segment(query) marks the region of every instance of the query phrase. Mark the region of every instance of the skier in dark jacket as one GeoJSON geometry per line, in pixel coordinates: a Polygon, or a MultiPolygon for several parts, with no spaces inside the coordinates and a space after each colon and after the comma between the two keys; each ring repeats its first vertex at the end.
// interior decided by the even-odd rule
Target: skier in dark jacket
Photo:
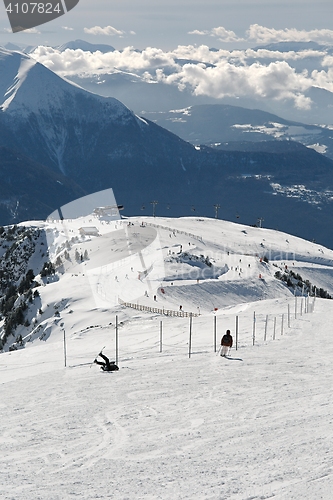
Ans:
{"type": "Polygon", "coordinates": [[[103,371],[114,371],[119,370],[119,367],[114,363],[116,362],[112,361],[110,362],[108,357],[106,356],[101,352],[99,355],[104,361],[105,362],[101,362],[96,359],[93,362],[101,366],[103,371]]]}
{"type": "Polygon", "coordinates": [[[226,357],[226,356],[228,352],[231,348],[233,344],[233,339],[230,333],[230,330],[227,330],[225,336],[224,334],[221,340],[221,348],[222,346],[221,352],[221,356],[226,357]]]}

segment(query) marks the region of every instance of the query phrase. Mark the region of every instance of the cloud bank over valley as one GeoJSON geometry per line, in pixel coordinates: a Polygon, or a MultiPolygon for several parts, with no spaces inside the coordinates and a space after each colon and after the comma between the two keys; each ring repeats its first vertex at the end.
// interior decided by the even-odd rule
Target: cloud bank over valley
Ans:
{"type": "MultiPolygon", "coordinates": [[[[196,96],[205,96],[216,99],[245,97],[278,101],[286,100],[297,109],[310,110],[312,105],[312,100],[308,93],[310,89],[316,88],[333,93],[333,31],[329,30],[315,30],[308,32],[293,30],[271,30],[253,24],[248,31],[249,38],[266,43],[275,42],[265,47],[259,47],[233,50],[219,49],[204,44],[198,45],[178,45],[175,49],[166,51],[156,47],[147,47],[141,51],[132,46],[128,46],[121,50],[103,53],[98,50],[91,52],[79,49],[75,50],[70,49],[62,50],[53,47],[39,46],[31,53],[32,57],[62,77],[96,78],[121,72],[130,73],[147,83],[160,83],[175,87],[181,91],[187,90],[196,96]],[[330,40],[332,45],[325,45],[309,41],[310,37],[319,41],[330,40]]],[[[235,34],[221,27],[212,30],[212,37],[237,38],[235,34]]],[[[98,31],[98,26],[93,29],[98,31]]]]}

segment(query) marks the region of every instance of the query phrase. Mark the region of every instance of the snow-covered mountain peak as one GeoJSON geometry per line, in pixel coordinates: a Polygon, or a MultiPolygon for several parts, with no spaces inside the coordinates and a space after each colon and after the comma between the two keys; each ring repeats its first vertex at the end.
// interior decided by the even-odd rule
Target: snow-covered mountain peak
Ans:
{"type": "Polygon", "coordinates": [[[36,62],[25,55],[15,51],[10,51],[0,46],[0,105],[2,110],[4,105],[6,110],[10,102],[16,94],[18,89],[22,84],[32,66],[36,64],[36,62]]]}
{"type": "Polygon", "coordinates": [[[89,116],[91,120],[110,119],[127,119],[129,114],[134,116],[124,104],[112,97],[106,98],[93,94],[68,81],[61,78],[29,56],[16,52],[12,52],[5,49],[0,49],[0,99],[2,112],[17,113],[28,115],[32,113],[44,114],[53,113],[59,113],[73,117],[77,108],[77,99],[83,99],[86,103],[90,99],[100,103],[105,111],[105,117],[99,108],[94,114],[94,105],[90,110],[89,116]]]}
{"type": "Polygon", "coordinates": [[[92,155],[93,147],[100,141],[101,130],[108,129],[108,138],[116,130],[122,130],[124,136],[128,126],[131,130],[147,128],[147,122],[139,118],[123,104],[113,97],[103,97],[92,93],[81,88],[77,85],[63,79],[29,56],[18,52],[13,52],[3,49],[0,53],[0,108],[4,130],[18,139],[26,155],[31,144],[38,143],[38,148],[34,147],[34,159],[42,163],[59,169],[63,173],[68,175],[68,169],[76,162],[92,155]],[[28,136],[25,143],[23,136],[28,136]]]}
{"type": "Polygon", "coordinates": [[[26,79],[31,68],[36,65],[36,62],[29,58],[22,58],[18,70],[17,74],[14,78],[12,85],[10,85],[4,95],[4,99],[0,106],[2,111],[6,111],[9,107],[16,95],[18,91],[26,79]]]}

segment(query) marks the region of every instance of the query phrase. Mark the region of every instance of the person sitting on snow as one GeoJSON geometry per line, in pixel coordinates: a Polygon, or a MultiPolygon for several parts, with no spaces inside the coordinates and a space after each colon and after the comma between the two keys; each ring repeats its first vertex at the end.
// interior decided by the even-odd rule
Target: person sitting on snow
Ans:
{"type": "Polygon", "coordinates": [[[114,371],[119,370],[119,367],[114,363],[116,362],[112,361],[110,362],[108,357],[106,356],[101,352],[100,352],[98,356],[100,356],[104,361],[105,362],[101,362],[96,359],[94,361],[95,364],[101,365],[103,371],[114,371]]]}
{"type": "Polygon", "coordinates": [[[233,339],[230,333],[230,330],[227,330],[225,335],[222,337],[221,342],[222,349],[221,352],[221,356],[226,357],[226,356],[228,352],[231,348],[233,344],[233,339]]]}

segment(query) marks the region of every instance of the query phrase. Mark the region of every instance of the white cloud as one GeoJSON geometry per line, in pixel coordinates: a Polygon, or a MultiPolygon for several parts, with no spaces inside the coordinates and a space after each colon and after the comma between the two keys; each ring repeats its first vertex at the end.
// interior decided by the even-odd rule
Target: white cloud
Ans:
{"type": "Polygon", "coordinates": [[[195,35],[203,36],[203,35],[215,37],[219,39],[220,41],[228,43],[237,42],[243,41],[243,39],[238,37],[234,32],[235,31],[228,30],[223,27],[215,27],[217,28],[213,28],[210,30],[194,30],[188,33],[188,34],[195,35]]]}
{"type": "MultiPolygon", "coordinates": [[[[315,41],[321,43],[328,43],[333,42],[333,30],[328,29],[298,30],[295,28],[288,28],[279,30],[272,28],[268,28],[257,24],[253,24],[249,28],[246,33],[248,41],[265,44],[284,41],[295,42],[302,42],[315,41]]],[[[233,43],[246,41],[246,39],[237,36],[235,32],[221,26],[207,30],[200,30],[196,29],[192,31],[188,32],[188,34],[200,36],[210,36],[218,38],[220,41],[228,43],[233,43]]]]}
{"type": "Polygon", "coordinates": [[[124,34],[124,32],[115,28],[111,26],[102,27],[98,26],[95,26],[91,28],[84,28],[84,32],[88,34],[95,35],[102,35],[113,36],[117,35],[120,36],[124,34]]]}
{"type": "Polygon", "coordinates": [[[324,67],[326,66],[330,67],[333,66],[333,56],[331,55],[325,55],[323,58],[322,62],[322,66],[324,67]]]}
{"type": "Polygon", "coordinates": [[[289,51],[283,52],[276,50],[261,49],[255,50],[251,49],[247,49],[243,52],[246,58],[262,59],[271,60],[287,60],[293,61],[305,59],[317,59],[319,61],[326,57],[326,52],[312,49],[302,50],[298,52],[294,51],[289,51]]]}
{"type": "MultiPolygon", "coordinates": [[[[323,71],[314,70],[311,74],[311,77],[313,81],[314,86],[321,88],[323,88],[331,92],[333,92],[333,67],[327,70],[327,72],[323,71]]],[[[333,60],[332,62],[332,67],[333,65],[333,60]]]]}
{"type": "Polygon", "coordinates": [[[251,49],[230,51],[223,49],[211,51],[207,45],[193,46],[177,46],[172,52],[152,47],[139,51],[130,46],[121,51],[117,50],[104,54],[100,52],[94,53],[68,49],[62,52],[50,47],[38,47],[32,55],[35,59],[62,76],[70,76],[79,74],[83,76],[101,75],[121,70],[134,73],[147,81],[175,85],[181,89],[188,88],[197,95],[204,95],[216,98],[248,96],[254,98],[278,100],[289,99],[296,107],[306,109],[312,105],[306,93],[313,85],[333,92],[333,58],[328,51],[317,51],[313,50],[281,52],[264,49],[256,50],[251,49]],[[312,70],[315,64],[318,70],[312,70]],[[312,69],[307,71],[307,64],[312,69]],[[185,65],[179,61],[187,61],[185,65]]]}
{"type": "MultiPolygon", "coordinates": [[[[40,34],[42,33],[35,28],[29,28],[31,29],[26,29],[22,31],[22,33],[27,34],[40,34]]],[[[8,33],[12,33],[12,30],[9,28],[4,28],[4,32],[8,33]]]]}
{"type": "Polygon", "coordinates": [[[264,43],[264,44],[276,42],[287,41],[306,42],[311,41],[315,41],[323,43],[333,41],[333,30],[325,29],[305,31],[307,30],[298,30],[294,28],[289,29],[277,30],[273,28],[269,28],[253,23],[247,31],[248,38],[258,43],[264,43]]]}
{"type": "Polygon", "coordinates": [[[217,37],[220,40],[224,42],[229,42],[227,43],[243,41],[243,39],[238,37],[233,31],[227,30],[225,28],[221,27],[216,27],[218,28],[213,28],[211,31],[211,36],[217,37]]]}
{"type": "Polygon", "coordinates": [[[34,28],[32,28],[24,30],[24,33],[27,34],[41,34],[41,33],[38,29],[34,28]]]}
{"type": "Polygon", "coordinates": [[[97,52],[93,53],[84,51],[79,49],[76,50],[68,49],[62,52],[50,47],[39,46],[32,55],[32,57],[62,76],[69,76],[77,74],[83,74],[87,75],[96,74],[101,74],[111,72],[116,68],[128,71],[136,71],[139,73],[148,70],[153,71],[159,67],[173,67],[175,72],[179,68],[171,54],[159,49],[149,47],[140,52],[132,47],[127,47],[122,51],[114,50],[116,51],[105,53],[97,52]]]}
{"type": "Polygon", "coordinates": [[[203,30],[205,31],[196,30],[195,30],[188,32],[188,34],[195,35],[208,35],[209,33],[209,31],[205,30],[207,31],[203,30]]]}
{"type": "Polygon", "coordinates": [[[291,99],[296,107],[307,109],[311,106],[311,100],[302,93],[312,86],[311,80],[304,74],[299,74],[284,61],[271,63],[267,66],[256,63],[249,66],[236,66],[224,60],[219,63],[214,67],[207,67],[202,64],[185,64],[180,71],[171,75],[165,75],[160,71],[156,73],[157,80],[169,84],[178,84],[181,89],[187,86],[191,87],[196,95],[204,95],[219,98],[227,96],[246,96],[276,100],[291,99]]]}
{"type": "Polygon", "coordinates": [[[64,26],[62,26],[62,29],[70,31],[73,31],[75,29],[70,27],[64,26]]]}

